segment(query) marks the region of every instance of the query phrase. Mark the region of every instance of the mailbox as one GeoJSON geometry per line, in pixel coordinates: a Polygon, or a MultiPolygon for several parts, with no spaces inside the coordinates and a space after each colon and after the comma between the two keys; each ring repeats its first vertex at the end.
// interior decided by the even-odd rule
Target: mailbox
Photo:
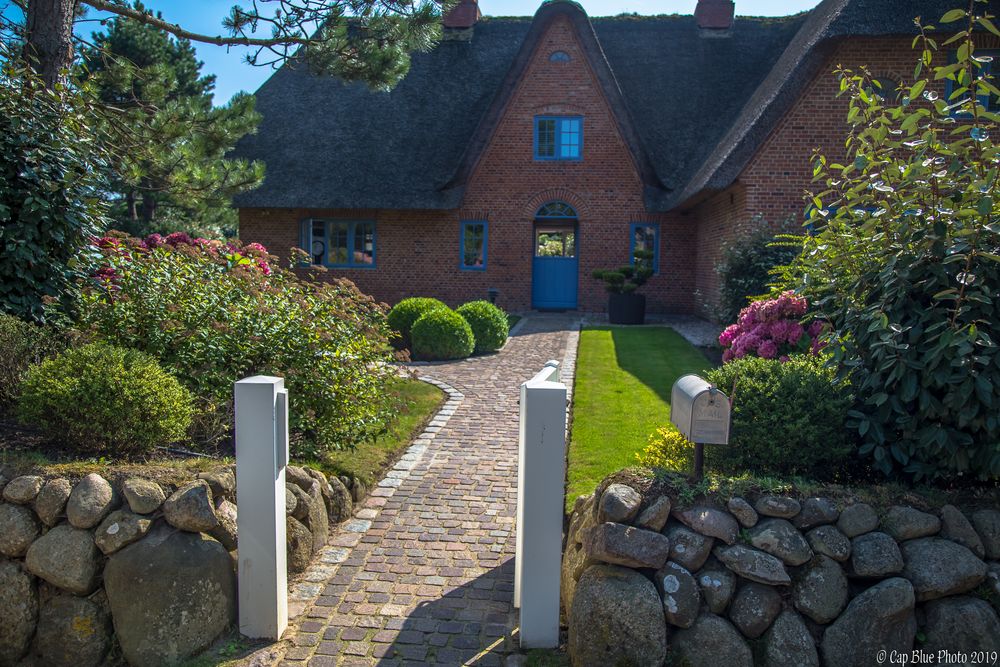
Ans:
{"type": "Polygon", "coordinates": [[[711,384],[697,375],[690,374],[681,377],[673,385],[671,399],[671,421],[689,441],[699,444],[729,444],[730,406],[728,397],[711,384]]]}

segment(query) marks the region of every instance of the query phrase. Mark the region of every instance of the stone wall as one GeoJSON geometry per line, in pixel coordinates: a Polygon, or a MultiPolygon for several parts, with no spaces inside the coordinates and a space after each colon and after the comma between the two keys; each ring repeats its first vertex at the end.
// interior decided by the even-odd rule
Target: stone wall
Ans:
{"type": "Polygon", "coordinates": [[[867,504],[819,498],[710,496],[679,508],[677,498],[635,482],[603,484],[594,495],[578,498],[570,519],[562,570],[562,599],[569,629],[569,652],[574,666],[644,665],[733,666],[847,667],[902,663],[900,656],[935,664],[994,664],[999,654],[974,655],[976,651],[1000,652],[1000,511],[995,507],[916,507],[897,505],[878,510],[867,504]]]}
{"type": "MultiPolygon", "coordinates": [[[[236,622],[237,510],[235,468],[228,466],[168,489],[149,479],[132,476],[114,484],[93,473],[73,484],[68,479],[26,474],[10,479],[0,471],[0,667],[97,667],[119,653],[131,665],[146,667],[174,664],[203,650],[236,622]]],[[[286,496],[289,573],[301,572],[326,542],[330,524],[346,520],[352,513],[351,493],[340,480],[310,469],[288,466],[286,496]]]]}

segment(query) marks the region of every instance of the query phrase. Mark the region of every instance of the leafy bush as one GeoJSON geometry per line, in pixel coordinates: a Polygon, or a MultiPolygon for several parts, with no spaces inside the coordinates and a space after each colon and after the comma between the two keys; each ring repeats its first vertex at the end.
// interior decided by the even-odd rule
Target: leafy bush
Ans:
{"type": "Polygon", "coordinates": [[[654,252],[640,248],[633,252],[634,265],[624,266],[614,270],[596,269],[591,274],[594,279],[604,281],[606,290],[610,293],[616,293],[629,294],[633,293],[647,282],[654,272],[653,266],[654,252]]]}
{"type": "Polygon", "coordinates": [[[284,376],[289,392],[293,451],[300,456],[353,445],[381,434],[392,413],[387,385],[393,374],[385,309],[346,280],[315,284],[277,267],[260,244],[238,245],[190,238],[180,233],[166,237],[152,236],[143,241],[134,238],[104,237],[96,245],[98,261],[92,266],[94,277],[83,291],[76,316],[80,326],[109,341],[144,351],[154,356],[202,401],[202,411],[229,413],[234,381],[255,374],[284,376]]]}
{"type": "Polygon", "coordinates": [[[835,370],[816,357],[797,355],[786,361],[749,357],[734,360],[707,373],[707,379],[732,398],[732,422],[729,446],[706,447],[706,460],[723,471],[734,472],[749,471],[785,475],[797,474],[821,480],[831,478],[852,455],[852,441],[845,426],[852,399],[849,388],[835,381],[835,370]]]}
{"type": "Polygon", "coordinates": [[[673,426],[660,428],[650,435],[647,447],[636,455],[639,464],[647,467],[688,473],[693,470],[694,450],[694,444],[688,440],[673,426]]]}
{"type": "Polygon", "coordinates": [[[118,456],[147,452],[156,446],[168,444],[182,439],[191,423],[192,405],[190,393],[149,355],[136,351],[100,343],[92,343],[66,352],[29,369],[23,384],[18,406],[19,418],[39,427],[50,437],[79,452],[118,456]]]}
{"type": "Polygon", "coordinates": [[[29,367],[61,351],[64,347],[64,341],[50,329],[42,325],[24,321],[10,315],[0,312],[0,407],[8,405],[18,396],[20,385],[29,367]]]}
{"type": "Polygon", "coordinates": [[[718,304],[716,316],[720,322],[733,322],[752,299],[766,295],[771,291],[769,285],[777,279],[773,272],[775,268],[789,264],[801,249],[801,245],[784,242],[779,238],[781,234],[793,231],[788,220],[774,230],[761,217],[753,220],[748,231],[723,245],[721,259],[715,268],[720,283],[718,304]]]}
{"type": "Polygon", "coordinates": [[[401,349],[410,349],[412,345],[411,334],[414,323],[425,313],[435,309],[449,309],[444,303],[437,299],[426,297],[411,297],[398,302],[388,313],[388,325],[400,336],[394,343],[401,349]]]}
{"type": "Polygon", "coordinates": [[[412,327],[413,352],[417,358],[428,360],[441,360],[465,358],[472,354],[475,344],[474,334],[468,322],[459,314],[449,309],[434,309],[421,316],[412,327]]]}
{"type": "Polygon", "coordinates": [[[777,358],[785,362],[791,354],[808,352],[815,355],[824,347],[820,337],[824,327],[822,320],[814,320],[806,327],[801,323],[808,309],[808,304],[805,298],[795,296],[792,292],[784,292],[778,298],[754,302],[740,311],[738,321],[725,329],[719,336],[719,343],[724,347],[723,362],[752,355],[767,359],[777,358]]]}
{"type": "Polygon", "coordinates": [[[883,472],[927,480],[968,476],[984,479],[1000,479],[1000,337],[997,287],[1000,283],[1000,191],[995,168],[1000,155],[1000,117],[984,109],[982,101],[996,94],[996,80],[972,37],[998,30],[983,14],[989,5],[969,3],[968,8],[948,11],[941,23],[963,22],[948,28],[950,63],[929,69],[937,45],[925,35],[916,40],[923,45],[912,85],[905,85],[901,103],[873,94],[870,72],[840,69],[841,91],[850,97],[848,152],[842,164],[817,154],[813,169],[818,187],[810,214],[816,233],[803,239],[804,251],[787,273],[785,285],[801,291],[832,327],[830,347],[844,377],[850,377],[858,396],[849,424],[863,440],[860,451],[883,472]],[[942,80],[951,80],[952,94],[944,100],[942,80]]]}
{"type": "Polygon", "coordinates": [[[499,350],[506,342],[509,332],[509,322],[505,312],[488,301],[481,300],[465,303],[455,311],[469,323],[474,337],[476,352],[489,352],[499,350]]]}

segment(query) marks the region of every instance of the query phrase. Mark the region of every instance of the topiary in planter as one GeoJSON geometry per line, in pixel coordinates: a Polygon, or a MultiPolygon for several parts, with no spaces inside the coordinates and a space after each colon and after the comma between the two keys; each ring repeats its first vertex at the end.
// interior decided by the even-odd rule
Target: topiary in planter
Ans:
{"type": "Polygon", "coordinates": [[[419,318],[429,311],[439,309],[448,310],[448,306],[436,298],[422,297],[411,297],[403,300],[396,304],[390,311],[387,318],[390,327],[399,334],[399,339],[393,342],[400,349],[408,349],[412,347],[411,336],[412,327],[419,318]]]}
{"type": "Polygon", "coordinates": [[[468,322],[472,330],[475,341],[475,352],[490,352],[499,350],[505,343],[509,333],[509,322],[505,312],[490,302],[482,300],[465,303],[455,311],[468,322]]]}
{"type": "Polygon", "coordinates": [[[426,360],[441,360],[465,358],[472,354],[475,346],[474,334],[468,322],[459,314],[449,309],[434,309],[421,316],[412,326],[412,351],[416,358],[426,360]]]}
{"type": "Polygon", "coordinates": [[[93,343],[61,354],[29,369],[22,386],[18,404],[19,418],[38,427],[48,436],[77,452],[116,456],[136,454],[183,439],[192,419],[192,395],[150,356],[137,351],[101,343],[93,343]]]}

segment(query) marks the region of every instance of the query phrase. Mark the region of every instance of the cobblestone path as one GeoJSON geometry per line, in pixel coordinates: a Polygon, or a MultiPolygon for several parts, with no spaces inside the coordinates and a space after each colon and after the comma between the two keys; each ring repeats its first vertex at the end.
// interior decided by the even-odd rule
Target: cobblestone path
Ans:
{"type": "Polygon", "coordinates": [[[356,513],[356,518],[336,530],[323,556],[319,596],[297,616],[287,634],[291,644],[280,663],[285,667],[326,667],[336,665],[503,665],[505,655],[517,648],[511,636],[518,618],[512,606],[514,568],[519,384],[533,375],[551,358],[563,362],[563,378],[571,388],[578,335],[578,320],[568,315],[545,314],[528,317],[500,353],[457,362],[418,367],[416,371],[445,385],[451,396],[441,415],[356,513]]]}

